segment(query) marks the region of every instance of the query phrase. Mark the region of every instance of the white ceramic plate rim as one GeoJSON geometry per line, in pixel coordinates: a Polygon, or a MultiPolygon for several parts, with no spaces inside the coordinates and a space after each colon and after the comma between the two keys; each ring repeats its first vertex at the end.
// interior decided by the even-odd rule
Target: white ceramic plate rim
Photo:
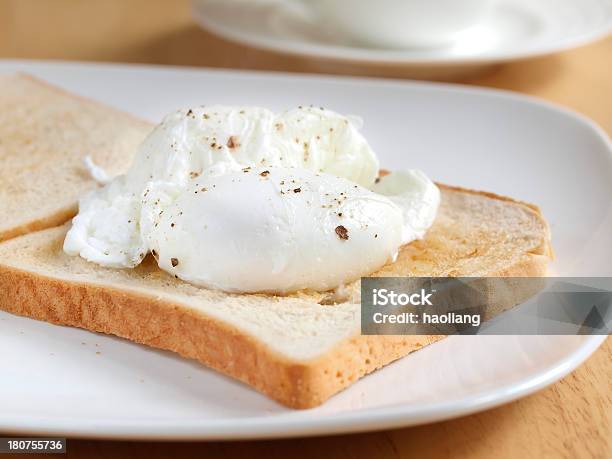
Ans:
{"type": "Polygon", "coordinates": [[[162,440],[220,440],[282,438],[299,436],[330,435],[389,429],[446,420],[492,408],[531,394],[561,379],[579,366],[605,341],[606,336],[588,336],[578,348],[549,368],[533,375],[526,381],[495,388],[463,399],[429,405],[425,408],[416,409],[408,405],[404,405],[361,410],[357,414],[350,412],[318,418],[302,419],[298,422],[284,422],[280,431],[278,419],[267,417],[250,417],[246,420],[202,421],[171,422],[155,421],[146,422],[125,420],[85,422],[69,418],[61,419],[29,418],[17,419],[12,416],[6,419],[0,414],[0,431],[8,433],[26,433],[36,435],[66,435],[79,438],[100,438],[162,440]]]}
{"type": "MultiPolygon", "coordinates": [[[[104,421],[75,419],[70,417],[60,418],[43,418],[4,416],[0,413],[0,431],[15,433],[66,435],[75,437],[161,440],[278,438],[296,436],[324,435],[377,430],[414,425],[457,417],[497,406],[530,394],[559,380],[585,361],[605,340],[606,336],[587,336],[580,345],[553,364],[518,381],[481,392],[465,398],[430,404],[418,408],[405,404],[358,410],[292,421],[291,413],[276,417],[258,416],[242,420],[238,419],[213,421],[209,420],[176,422],[113,419],[104,421]]],[[[563,114],[589,129],[602,140],[612,153],[612,145],[606,133],[588,118],[561,107],[536,99],[511,92],[437,83],[408,83],[371,79],[328,77],[308,77],[265,72],[257,72],[192,69],[135,65],[131,66],[101,64],[49,63],[32,61],[0,60],[0,71],[18,66],[24,70],[65,69],[83,67],[88,68],[124,69],[130,67],[164,70],[249,76],[257,78],[291,78],[296,81],[303,79],[326,81],[369,81],[375,84],[394,86],[432,87],[475,94],[480,94],[537,105],[552,111],[563,114]]]]}
{"type": "Polygon", "coordinates": [[[493,64],[493,63],[538,57],[578,47],[604,38],[612,32],[612,20],[601,27],[579,33],[554,41],[544,43],[534,46],[519,47],[514,51],[492,51],[472,56],[450,56],[442,58],[438,56],[428,57],[424,56],[416,57],[407,51],[371,49],[336,45],[324,45],[292,40],[285,41],[272,37],[260,36],[210,20],[193,1],[192,6],[192,15],[200,26],[221,37],[236,43],[288,54],[353,62],[371,63],[391,65],[403,64],[404,65],[429,66],[493,64]]]}

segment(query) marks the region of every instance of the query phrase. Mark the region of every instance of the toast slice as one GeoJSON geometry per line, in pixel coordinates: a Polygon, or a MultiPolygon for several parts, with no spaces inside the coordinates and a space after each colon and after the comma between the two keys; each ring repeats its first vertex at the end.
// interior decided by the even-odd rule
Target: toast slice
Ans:
{"type": "MultiPolygon", "coordinates": [[[[284,297],[259,294],[241,295],[199,288],[175,279],[159,269],[150,256],[136,269],[118,270],[105,268],[62,253],[62,245],[67,225],[28,234],[0,244],[0,309],[41,320],[112,334],[151,346],[176,352],[242,381],[287,406],[301,408],[317,406],[364,375],[443,337],[439,336],[360,336],[359,281],[347,287],[344,298],[331,298],[325,293],[299,293],[284,297]]],[[[548,226],[536,207],[492,194],[441,185],[442,197],[439,213],[426,238],[403,247],[396,262],[383,267],[375,276],[544,276],[551,253],[548,226]]]]}
{"type": "Polygon", "coordinates": [[[130,165],[136,148],[151,129],[151,125],[132,116],[97,103],[71,94],[26,75],[0,75],[0,241],[36,230],[63,224],[76,213],[78,197],[96,185],[83,166],[83,158],[89,154],[96,163],[114,173],[121,173],[130,165]]]}

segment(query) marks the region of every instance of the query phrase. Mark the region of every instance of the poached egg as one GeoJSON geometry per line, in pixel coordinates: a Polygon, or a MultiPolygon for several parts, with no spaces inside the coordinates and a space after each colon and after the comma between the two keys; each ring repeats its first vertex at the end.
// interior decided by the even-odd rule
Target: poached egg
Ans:
{"type": "Polygon", "coordinates": [[[372,273],[396,257],[401,245],[422,237],[433,222],[439,203],[439,189],[421,171],[403,171],[380,177],[377,157],[359,131],[356,120],[321,108],[301,107],[277,115],[265,108],[211,106],[181,110],[166,117],[143,142],[130,169],[80,200],[78,213],[65,239],[64,251],[104,266],[118,268],[134,268],[151,252],[160,268],[181,279],[200,286],[234,292],[263,292],[283,294],[303,289],[328,290],[372,273]]]}

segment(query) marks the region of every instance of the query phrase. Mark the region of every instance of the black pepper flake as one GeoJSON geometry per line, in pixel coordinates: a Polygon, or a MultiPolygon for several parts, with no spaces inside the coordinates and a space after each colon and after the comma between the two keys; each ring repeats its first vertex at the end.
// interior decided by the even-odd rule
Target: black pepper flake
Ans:
{"type": "Polygon", "coordinates": [[[259,175],[263,177],[265,177],[269,175],[271,173],[267,170],[263,171],[259,174],[259,175]]]}
{"type": "Polygon", "coordinates": [[[208,114],[203,114],[203,118],[208,120],[210,118],[208,114]]]}
{"type": "Polygon", "coordinates": [[[170,226],[173,228],[175,225],[175,223],[171,223],[170,226]]]}
{"type": "Polygon", "coordinates": [[[293,190],[294,193],[299,193],[301,192],[301,188],[299,187],[294,189],[293,190]]]}
{"type": "Polygon", "coordinates": [[[342,217],[343,213],[341,212],[340,211],[337,215],[339,216],[337,217],[342,217]]]}
{"type": "Polygon", "coordinates": [[[342,225],[340,225],[335,228],[335,232],[341,240],[348,240],[349,238],[348,234],[348,230],[342,225]]]}
{"type": "Polygon", "coordinates": [[[189,109],[187,113],[187,116],[189,116],[193,115],[193,110],[189,109]]]}
{"type": "Polygon", "coordinates": [[[240,144],[238,136],[230,136],[227,142],[227,147],[231,149],[237,148],[240,147],[240,144]]]}
{"type": "Polygon", "coordinates": [[[172,267],[176,267],[179,263],[178,259],[176,258],[171,258],[171,263],[172,267]]]}
{"type": "Polygon", "coordinates": [[[378,176],[375,180],[375,183],[378,184],[380,182],[381,178],[379,177],[378,176]]]}
{"type": "Polygon", "coordinates": [[[375,234],[374,237],[377,238],[378,236],[378,234],[375,234]]]}

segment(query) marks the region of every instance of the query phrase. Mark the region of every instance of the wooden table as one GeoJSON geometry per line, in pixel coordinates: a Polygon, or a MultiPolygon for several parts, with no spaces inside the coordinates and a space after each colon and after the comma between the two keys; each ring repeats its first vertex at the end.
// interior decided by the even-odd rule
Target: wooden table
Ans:
{"type": "MultiPolygon", "coordinates": [[[[579,369],[558,383],[536,394],[505,406],[467,417],[426,426],[373,433],[321,438],[253,442],[158,444],[152,443],[69,441],[69,456],[94,458],[217,457],[312,457],[326,454],[332,457],[462,457],[612,457],[612,339],[608,341],[579,369]]],[[[0,0],[0,57],[131,62],[308,72],[401,77],[410,74],[403,68],[347,65],[282,55],[248,48],[226,42],[202,31],[191,21],[187,1],[155,0],[0,0]]],[[[514,63],[493,68],[485,74],[464,79],[461,83],[503,88],[537,96],[567,106],[592,118],[612,135],[612,37],[586,47],[552,56],[514,63]]]]}

